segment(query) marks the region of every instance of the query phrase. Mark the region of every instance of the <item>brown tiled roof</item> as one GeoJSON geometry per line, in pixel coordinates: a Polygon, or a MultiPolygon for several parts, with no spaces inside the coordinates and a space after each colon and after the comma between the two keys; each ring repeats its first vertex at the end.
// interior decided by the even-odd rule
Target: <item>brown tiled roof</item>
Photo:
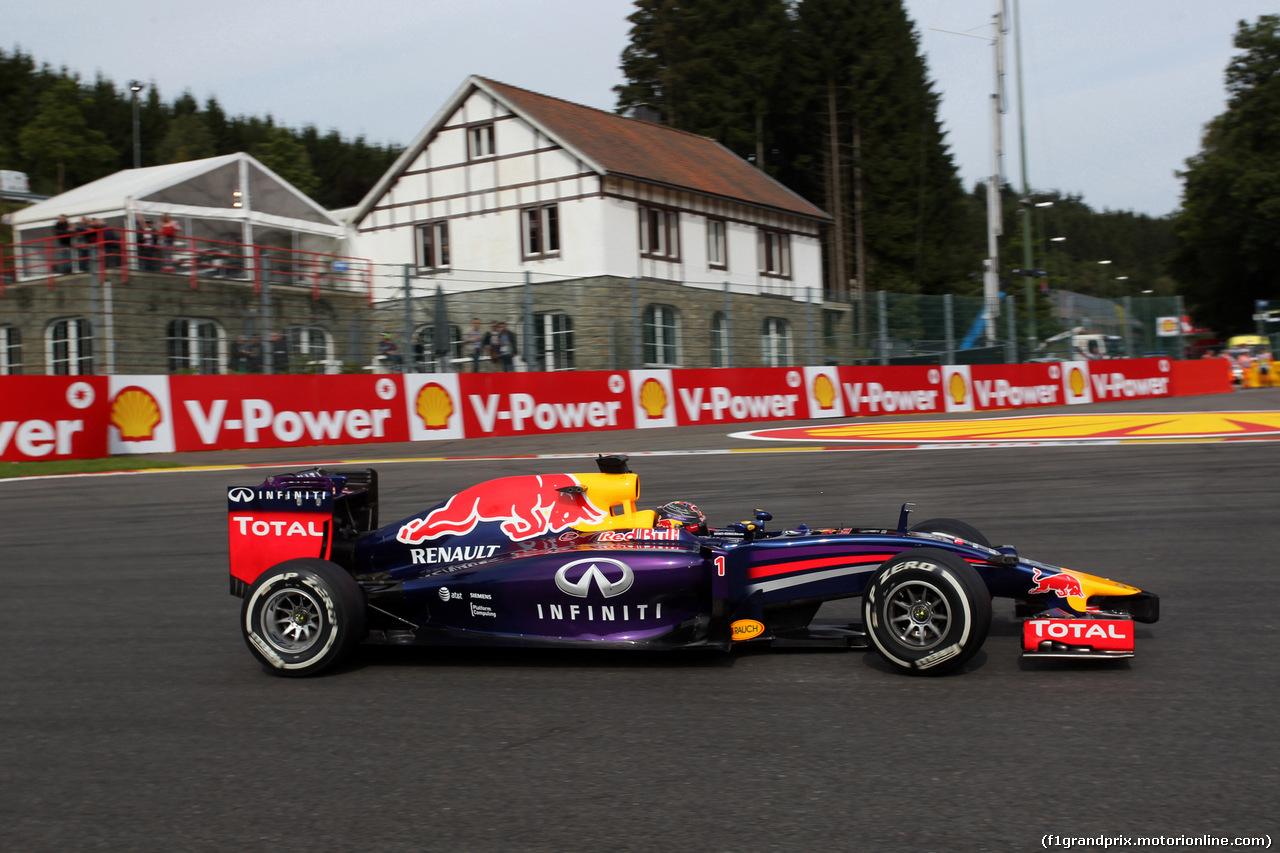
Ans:
{"type": "Polygon", "coordinates": [[[811,218],[830,219],[826,213],[714,141],[706,137],[564,101],[481,77],[493,91],[552,135],[583,154],[612,175],[623,176],[776,209],[811,218]]]}

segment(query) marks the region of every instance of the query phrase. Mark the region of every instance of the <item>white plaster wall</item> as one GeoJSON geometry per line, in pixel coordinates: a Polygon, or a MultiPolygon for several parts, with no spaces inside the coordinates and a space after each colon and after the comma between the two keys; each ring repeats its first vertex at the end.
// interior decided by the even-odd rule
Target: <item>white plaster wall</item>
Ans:
{"type": "MultiPolygon", "coordinates": [[[[727,279],[736,291],[784,293],[803,300],[806,286],[821,299],[821,249],[818,239],[792,235],[792,280],[766,279],[758,274],[757,226],[730,220],[726,222],[728,271],[707,267],[706,216],[680,210],[680,264],[640,258],[637,202],[598,195],[600,176],[578,177],[588,168],[565,150],[537,151],[553,144],[521,119],[495,121],[495,158],[468,162],[465,124],[510,115],[478,91],[466,100],[408,169],[429,171],[400,178],[379,203],[404,206],[372,212],[362,225],[384,229],[358,234],[352,242],[352,253],[393,269],[416,260],[415,224],[440,219],[449,220],[451,270],[439,276],[460,289],[511,284],[528,269],[541,277],[644,276],[718,287],[727,279]],[[558,203],[560,257],[526,262],[521,259],[520,207],[558,203]]],[[[764,222],[757,209],[719,204],[728,216],[764,222]]],[[[375,283],[380,298],[396,293],[398,281],[385,288],[379,278],[375,283]]],[[[663,192],[665,203],[679,203],[676,196],[663,192]]]]}

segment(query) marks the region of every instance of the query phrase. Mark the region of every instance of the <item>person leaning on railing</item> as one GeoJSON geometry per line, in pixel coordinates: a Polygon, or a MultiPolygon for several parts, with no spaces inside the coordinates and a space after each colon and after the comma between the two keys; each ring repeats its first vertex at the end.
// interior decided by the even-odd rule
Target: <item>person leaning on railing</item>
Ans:
{"type": "Polygon", "coordinates": [[[54,226],[54,231],[57,236],[56,264],[53,271],[62,276],[71,272],[71,266],[70,262],[73,231],[73,227],[66,214],[60,214],[54,226]]]}
{"type": "Polygon", "coordinates": [[[159,270],[157,243],[157,235],[150,220],[144,218],[139,226],[136,236],[141,269],[145,272],[155,272],[159,270]]]}

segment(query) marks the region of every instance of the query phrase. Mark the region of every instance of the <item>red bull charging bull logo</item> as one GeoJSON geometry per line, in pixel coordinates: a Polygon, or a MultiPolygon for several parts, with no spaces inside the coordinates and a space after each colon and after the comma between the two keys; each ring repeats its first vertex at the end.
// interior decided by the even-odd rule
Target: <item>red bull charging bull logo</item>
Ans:
{"type": "Polygon", "coordinates": [[[1052,593],[1064,597],[1084,597],[1083,586],[1077,577],[1065,571],[1055,575],[1044,575],[1039,568],[1034,568],[1032,579],[1036,584],[1028,591],[1028,595],[1052,593]]]}
{"type": "Polygon", "coordinates": [[[510,477],[489,481],[457,493],[445,504],[422,517],[405,523],[397,533],[397,540],[406,544],[415,544],[448,535],[462,535],[472,532],[480,522],[501,522],[500,529],[510,539],[517,542],[581,525],[598,523],[607,517],[607,513],[592,504],[581,484],[571,474],[510,477]]]}

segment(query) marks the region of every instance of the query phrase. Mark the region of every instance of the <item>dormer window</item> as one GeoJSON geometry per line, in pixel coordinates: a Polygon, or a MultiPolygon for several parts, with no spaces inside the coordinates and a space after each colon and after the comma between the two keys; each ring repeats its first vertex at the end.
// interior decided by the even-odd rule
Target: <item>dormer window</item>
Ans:
{"type": "Polygon", "coordinates": [[[495,138],[494,125],[490,123],[471,126],[468,130],[468,154],[470,160],[491,157],[495,155],[495,138]]]}

